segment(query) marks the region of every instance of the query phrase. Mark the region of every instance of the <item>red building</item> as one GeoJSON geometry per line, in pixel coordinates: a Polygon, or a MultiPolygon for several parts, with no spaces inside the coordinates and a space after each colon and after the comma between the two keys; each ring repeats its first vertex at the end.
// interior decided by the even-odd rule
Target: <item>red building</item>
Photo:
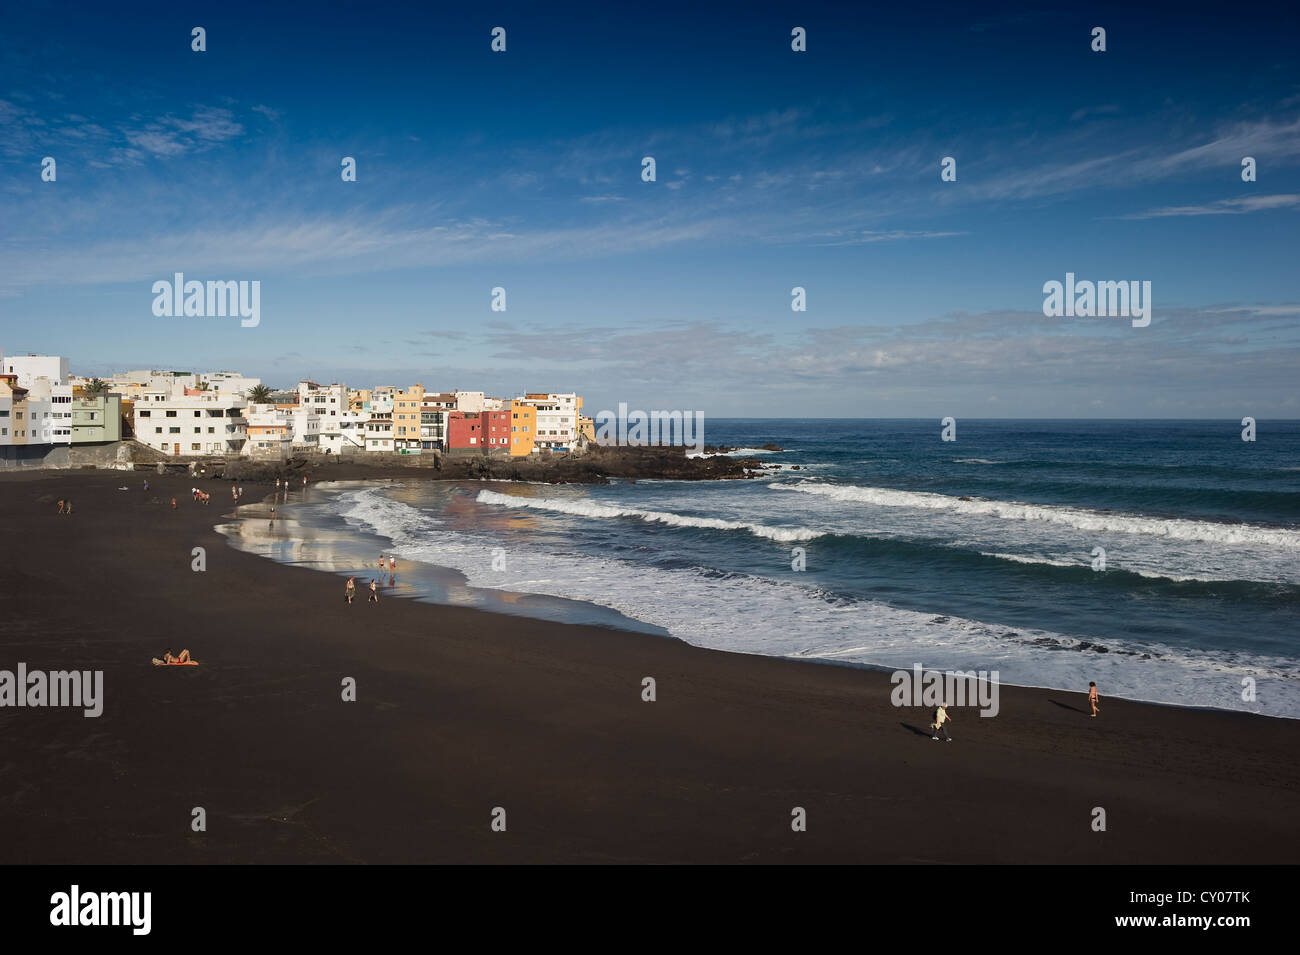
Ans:
{"type": "Polygon", "coordinates": [[[501,451],[509,454],[511,442],[511,414],[509,410],[485,410],[480,413],[481,419],[482,441],[490,451],[501,451]]]}
{"type": "Polygon", "coordinates": [[[480,412],[449,412],[447,423],[447,448],[452,449],[467,449],[497,451],[510,454],[512,418],[510,410],[485,410],[480,412]]]}
{"type": "Polygon", "coordinates": [[[448,413],[447,428],[447,448],[452,449],[481,449],[483,445],[482,422],[480,413],[452,411],[448,413]]]}

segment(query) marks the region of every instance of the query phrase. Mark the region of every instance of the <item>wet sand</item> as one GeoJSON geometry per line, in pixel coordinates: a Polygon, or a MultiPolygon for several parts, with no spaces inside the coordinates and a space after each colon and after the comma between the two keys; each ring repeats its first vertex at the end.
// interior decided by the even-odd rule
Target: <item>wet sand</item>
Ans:
{"type": "MultiPolygon", "coordinates": [[[[345,605],[338,577],[236,551],[212,528],[230,512],[229,483],[203,482],[213,499],[207,508],[190,501],[191,478],[86,470],[0,474],[0,517],[6,532],[0,559],[0,668],[104,670],[104,713],[89,720],[77,709],[0,708],[0,863],[417,862],[605,862],[1294,863],[1300,855],[1300,770],[1296,762],[1295,721],[1105,699],[1101,719],[1089,719],[1084,694],[1002,687],[999,717],[955,710],[954,743],[931,742],[926,711],[893,708],[886,673],[709,651],[663,637],[382,597],[380,605],[345,605]],[[192,650],[198,668],[155,668],[149,661],[167,648],[192,650]],[[793,808],[807,810],[807,832],[791,831],[793,808]],[[640,699],[645,676],[657,680],[657,702],[640,699]],[[1093,807],[1106,810],[1107,832],[1092,831],[1093,807]],[[191,570],[194,547],[206,548],[206,572],[191,570]],[[193,808],[206,810],[207,831],[191,831],[193,808]],[[343,679],[355,679],[357,702],[341,701],[343,679]],[[71,496],[75,513],[59,517],[54,501],[71,496]],[[506,832],[490,828],[496,807],[505,809],[506,832]]],[[[274,490],[246,484],[246,502],[274,490]]]]}

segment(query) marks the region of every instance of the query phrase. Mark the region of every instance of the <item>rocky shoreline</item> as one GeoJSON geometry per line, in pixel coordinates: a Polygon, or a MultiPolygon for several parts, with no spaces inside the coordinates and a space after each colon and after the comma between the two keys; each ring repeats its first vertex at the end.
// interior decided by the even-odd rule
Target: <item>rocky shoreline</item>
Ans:
{"type": "Polygon", "coordinates": [[[312,482],[406,476],[437,480],[511,480],[558,484],[607,484],[614,480],[742,480],[758,477],[772,468],[755,457],[734,457],[706,451],[706,456],[689,457],[684,447],[593,447],[580,454],[558,454],[515,458],[477,454],[361,455],[342,457],[312,455],[271,462],[240,458],[182,462],[170,460],[135,464],[136,469],[166,473],[188,472],[199,478],[262,483],[285,477],[296,483],[305,477],[312,482]]]}

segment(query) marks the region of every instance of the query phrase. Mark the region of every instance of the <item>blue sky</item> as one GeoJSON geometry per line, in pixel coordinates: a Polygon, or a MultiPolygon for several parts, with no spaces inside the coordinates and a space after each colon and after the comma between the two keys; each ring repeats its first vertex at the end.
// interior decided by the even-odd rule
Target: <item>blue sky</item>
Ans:
{"type": "Polygon", "coordinates": [[[8,10],[0,49],[0,350],[67,354],[79,374],[152,367],[237,369],[283,387],[303,378],[488,390],[579,390],[589,407],[682,408],[713,416],[1300,417],[1300,68],[1296,12],[1191,5],[1156,15],[1117,6],[923,4],[914,9],[750,3],[704,13],[687,5],[494,5],[461,13],[427,5],[134,4],[129,8],[32,3],[8,10]],[[1083,279],[1152,281],[1155,317],[1145,330],[1118,319],[1046,319],[1041,286],[1070,270],[1083,279]],[[151,284],[180,270],[187,278],[261,281],[262,324],[245,329],[233,318],[155,318],[151,284]],[[808,52],[790,51],[791,27],[807,28],[808,52]],[[957,158],[957,182],[940,182],[941,157],[957,158]],[[340,180],[341,157],[356,157],[358,182],[340,180]],[[507,288],[507,312],[489,310],[492,287],[507,288]],[[1241,181],[1241,157],[1257,158],[1258,181],[1241,181]],[[808,311],[790,311],[793,286],[807,288],[808,311]],[[206,27],[207,52],[190,50],[191,27],[206,27]],[[1091,52],[1092,27],[1107,28],[1107,52],[1091,52]],[[42,157],[56,157],[57,182],[40,181],[42,157]],[[489,50],[493,26],[507,29],[506,53],[489,50]],[[656,157],[658,181],[640,181],[644,155],[656,157]]]}

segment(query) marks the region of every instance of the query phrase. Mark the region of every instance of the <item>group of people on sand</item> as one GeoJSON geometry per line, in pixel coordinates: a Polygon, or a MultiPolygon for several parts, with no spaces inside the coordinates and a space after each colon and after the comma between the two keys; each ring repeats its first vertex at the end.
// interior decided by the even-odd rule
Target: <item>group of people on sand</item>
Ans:
{"type": "MultiPolygon", "coordinates": [[[[379,569],[381,573],[387,568],[390,574],[395,574],[397,567],[396,558],[392,555],[381,555],[378,562],[379,569]]],[[[355,576],[350,576],[345,587],[345,602],[351,605],[356,595],[356,589],[355,576]]],[[[378,586],[377,579],[373,578],[369,581],[367,603],[378,603],[378,586]]],[[[390,576],[390,586],[392,581],[390,576]]]]}
{"type": "MultiPolygon", "coordinates": [[[[952,716],[947,711],[946,704],[941,704],[935,709],[930,726],[932,733],[931,739],[936,741],[940,739],[939,733],[942,732],[945,740],[951,742],[952,738],[948,731],[948,727],[952,720],[952,716]]],[[[1095,682],[1089,682],[1088,700],[1091,710],[1090,717],[1094,718],[1099,714],[1098,691],[1095,682]]]]}
{"type": "Polygon", "coordinates": [[[209,494],[196,487],[191,489],[193,500],[197,503],[208,504],[210,500],[210,494],[209,494]]]}
{"type": "MultiPolygon", "coordinates": [[[[350,576],[345,587],[345,599],[347,604],[352,604],[356,594],[355,576],[350,576]]],[[[368,603],[378,603],[377,582],[373,577],[369,584],[369,594],[367,600],[368,603]]]]}
{"type": "Polygon", "coordinates": [[[62,515],[65,514],[71,515],[72,511],[72,505],[70,499],[67,498],[58,500],[58,514],[62,515]]]}

